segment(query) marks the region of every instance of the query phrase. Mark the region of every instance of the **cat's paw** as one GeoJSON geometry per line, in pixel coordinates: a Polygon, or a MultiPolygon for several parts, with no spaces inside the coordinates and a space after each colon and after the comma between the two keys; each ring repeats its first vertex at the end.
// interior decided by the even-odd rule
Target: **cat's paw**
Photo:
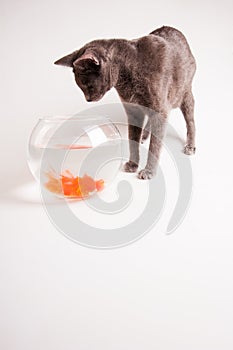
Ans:
{"type": "Polygon", "coordinates": [[[132,173],[136,172],[138,168],[138,164],[136,164],[136,163],[132,161],[129,161],[125,163],[123,169],[125,172],[129,172],[132,173]]]}
{"type": "Polygon", "coordinates": [[[184,148],[184,153],[187,155],[194,155],[196,150],[196,148],[192,146],[188,145],[187,144],[184,148]]]}
{"type": "Polygon", "coordinates": [[[141,179],[145,180],[150,179],[153,177],[153,172],[151,170],[144,168],[146,169],[142,169],[138,174],[138,178],[141,179]]]}

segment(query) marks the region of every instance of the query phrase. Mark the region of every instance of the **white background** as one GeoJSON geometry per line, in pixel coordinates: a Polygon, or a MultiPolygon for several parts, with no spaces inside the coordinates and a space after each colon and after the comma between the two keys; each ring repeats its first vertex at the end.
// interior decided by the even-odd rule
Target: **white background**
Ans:
{"type": "MultiPolygon", "coordinates": [[[[126,1],[56,1],[2,0],[0,4],[1,40],[1,126],[0,130],[1,152],[0,213],[1,217],[0,246],[0,348],[4,350],[88,350],[92,349],[105,350],[147,349],[172,350],[200,349],[211,350],[230,350],[233,346],[233,282],[232,269],[233,265],[232,248],[233,241],[232,212],[232,142],[233,42],[232,1],[166,1],[162,0],[126,1]],[[162,25],[169,25],[179,28],[187,37],[197,61],[198,68],[194,84],[194,94],[196,99],[197,153],[192,159],[194,178],[193,199],[188,212],[181,226],[170,236],[165,235],[166,226],[174,203],[173,193],[162,217],[154,229],[136,243],[120,249],[104,251],[90,249],[77,245],[60,234],[51,223],[39,201],[38,194],[27,166],[26,155],[28,136],[40,115],[73,114],[88,107],[69,70],[52,65],[55,60],[96,38],[124,37],[130,39],[144,35],[162,25]]],[[[183,139],[185,135],[184,121],[178,110],[170,115],[170,121],[183,139]]],[[[118,102],[117,93],[112,90],[99,103],[118,102]]],[[[165,173],[167,183],[173,183],[173,171],[165,173]]],[[[166,157],[163,151],[162,161],[166,169],[166,157]]],[[[134,205],[137,214],[139,201],[135,200],[134,205]]],[[[132,183],[137,180],[131,175],[132,183]]]]}

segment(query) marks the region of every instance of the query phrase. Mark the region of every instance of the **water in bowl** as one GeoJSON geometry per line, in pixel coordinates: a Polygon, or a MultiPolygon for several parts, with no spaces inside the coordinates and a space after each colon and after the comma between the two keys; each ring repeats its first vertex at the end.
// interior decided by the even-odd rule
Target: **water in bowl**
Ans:
{"type": "Polygon", "coordinates": [[[120,140],[111,140],[110,142],[106,142],[94,147],[87,145],[74,144],[70,145],[57,143],[49,147],[32,146],[30,151],[31,157],[30,167],[35,176],[40,179],[40,183],[44,186],[51,192],[59,196],[75,197],[80,198],[85,198],[102,189],[112,181],[116,175],[121,165],[121,144],[120,140]]]}

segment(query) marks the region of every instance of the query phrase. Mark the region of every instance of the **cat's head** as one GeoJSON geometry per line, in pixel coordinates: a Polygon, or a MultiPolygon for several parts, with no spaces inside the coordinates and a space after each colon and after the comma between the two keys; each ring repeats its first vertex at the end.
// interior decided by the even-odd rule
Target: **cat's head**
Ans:
{"type": "Polygon", "coordinates": [[[70,67],[73,69],[75,80],[77,84],[84,93],[85,97],[88,102],[100,100],[105,94],[112,86],[111,83],[110,70],[109,65],[106,59],[94,48],[85,47],[68,55],[56,61],[55,64],[70,67]]]}

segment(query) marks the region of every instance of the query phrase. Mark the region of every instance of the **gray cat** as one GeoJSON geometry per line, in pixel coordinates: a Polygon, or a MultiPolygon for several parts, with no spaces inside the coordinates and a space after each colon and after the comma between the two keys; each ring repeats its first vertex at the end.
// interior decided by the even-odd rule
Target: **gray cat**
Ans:
{"type": "Polygon", "coordinates": [[[150,142],[147,163],[145,169],[141,170],[137,176],[141,179],[150,179],[155,172],[160,152],[167,117],[171,109],[179,107],[185,118],[187,129],[187,142],[184,149],[185,154],[190,155],[195,153],[194,99],[192,92],[192,82],[196,69],[196,63],[185,37],[180,31],[167,26],[163,26],[146,36],[133,40],[118,39],[96,40],[89,43],[80,49],[56,61],[55,64],[72,67],[77,85],[81,88],[87,101],[99,101],[107,91],[114,87],[117,91],[126,111],[128,118],[128,130],[130,154],[130,159],[124,166],[124,170],[128,172],[137,172],[139,160],[139,141],[143,142],[150,134],[150,142]],[[148,120],[144,128],[145,111],[141,106],[147,107],[148,111],[148,120]]]}

